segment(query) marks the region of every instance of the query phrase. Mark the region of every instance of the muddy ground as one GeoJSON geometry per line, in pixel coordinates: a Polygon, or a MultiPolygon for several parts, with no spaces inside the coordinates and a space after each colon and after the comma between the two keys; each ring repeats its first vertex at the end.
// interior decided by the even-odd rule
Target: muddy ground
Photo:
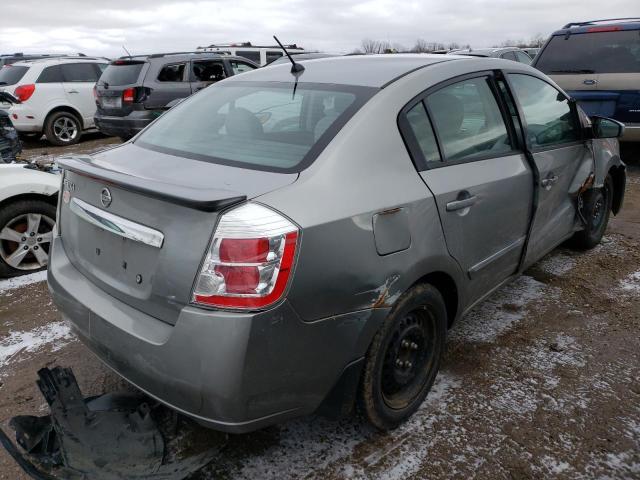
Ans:
{"type": "MultiPolygon", "coordinates": [[[[426,402],[408,423],[389,435],[378,434],[357,418],[336,423],[312,416],[246,435],[230,437],[220,457],[193,478],[253,479],[432,478],[524,479],[529,478],[640,478],[640,192],[640,168],[630,168],[625,208],[612,222],[602,245],[585,254],[559,248],[515,281],[492,296],[451,330],[443,368],[426,402]]],[[[86,394],[122,389],[122,381],[101,365],[60,323],[40,273],[18,281],[0,281],[0,418],[6,431],[7,419],[15,415],[47,411],[35,384],[36,371],[43,366],[72,366],[86,394]]],[[[0,479],[27,479],[3,450],[0,454],[0,479]]],[[[89,151],[113,140],[97,137],[74,148],[89,151]]],[[[55,150],[31,145],[25,154],[55,150]]]]}

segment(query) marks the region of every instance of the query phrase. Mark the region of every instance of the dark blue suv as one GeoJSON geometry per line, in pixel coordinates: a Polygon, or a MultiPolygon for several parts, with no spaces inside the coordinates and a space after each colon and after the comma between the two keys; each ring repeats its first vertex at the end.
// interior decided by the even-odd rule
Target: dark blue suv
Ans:
{"type": "Polygon", "coordinates": [[[567,93],[577,100],[587,114],[609,117],[625,123],[626,127],[622,141],[640,141],[640,17],[619,19],[596,20],[567,24],[562,29],[553,33],[534,61],[532,65],[553,78],[567,93]]]}

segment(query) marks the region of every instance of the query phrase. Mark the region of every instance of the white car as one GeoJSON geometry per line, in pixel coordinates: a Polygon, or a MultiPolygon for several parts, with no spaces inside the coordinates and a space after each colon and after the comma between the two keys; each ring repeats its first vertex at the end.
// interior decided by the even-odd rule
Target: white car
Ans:
{"type": "Polygon", "coordinates": [[[48,255],[55,223],[57,198],[62,176],[31,168],[24,164],[0,165],[0,278],[12,277],[46,268],[48,261],[48,255]]]}
{"type": "Polygon", "coordinates": [[[3,66],[0,70],[0,91],[10,92],[22,102],[15,105],[0,102],[0,109],[8,111],[15,128],[24,136],[40,137],[44,132],[49,142],[58,145],[70,145],[78,142],[83,132],[94,127],[94,116],[96,109],[93,88],[102,72],[109,63],[106,59],[82,56],[61,57],[22,61],[3,66]]]}

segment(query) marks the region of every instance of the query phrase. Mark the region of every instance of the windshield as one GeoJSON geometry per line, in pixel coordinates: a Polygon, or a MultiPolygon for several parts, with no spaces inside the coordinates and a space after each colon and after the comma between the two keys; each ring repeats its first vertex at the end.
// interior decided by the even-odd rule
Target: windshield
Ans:
{"type": "Polygon", "coordinates": [[[371,88],[323,84],[299,84],[294,91],[294,83],[236,81],[219,83],[190,98],[161,117],[135,141],[136,145],[179,156],[254,169],[287,172],[298,172],[311,163],[346,122],[376,90],[371,88]]]}
{"type": "Polygon", "coordinates": [[[0,86],[14,85],[19,82],[28,70],[30,68],[25,66],[5,65],[0,70],[0,86]]]}
{"type": "Polygon", "coordinates": [[[99,79],[100,84],[107,84],[110,86],[117,86],[128,85],[136,83],[142,68],[145,62],[136,62],[130,63],[109,64],[99,79]]]}
{"type": "Polygon", "coordinates": [[[623,31],[580,33],[572,34],[568,36],[554,36],[544,50],[540,52],[536,61],[535,67],[547,74],[614,73],[640,73],[640,32],[636,30],[627,30],[623,31]]]}

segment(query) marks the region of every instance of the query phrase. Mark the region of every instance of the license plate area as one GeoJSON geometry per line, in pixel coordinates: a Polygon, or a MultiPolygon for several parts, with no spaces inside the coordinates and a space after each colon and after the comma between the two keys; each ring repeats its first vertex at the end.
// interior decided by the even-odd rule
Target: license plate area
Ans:
{"type": "Polygon", "coordinates": [[[101,97],[101,104],[103,108],[108,109],[116,109],[121,108],[122,104],[122,99],[119,97],[101,97]]]}

